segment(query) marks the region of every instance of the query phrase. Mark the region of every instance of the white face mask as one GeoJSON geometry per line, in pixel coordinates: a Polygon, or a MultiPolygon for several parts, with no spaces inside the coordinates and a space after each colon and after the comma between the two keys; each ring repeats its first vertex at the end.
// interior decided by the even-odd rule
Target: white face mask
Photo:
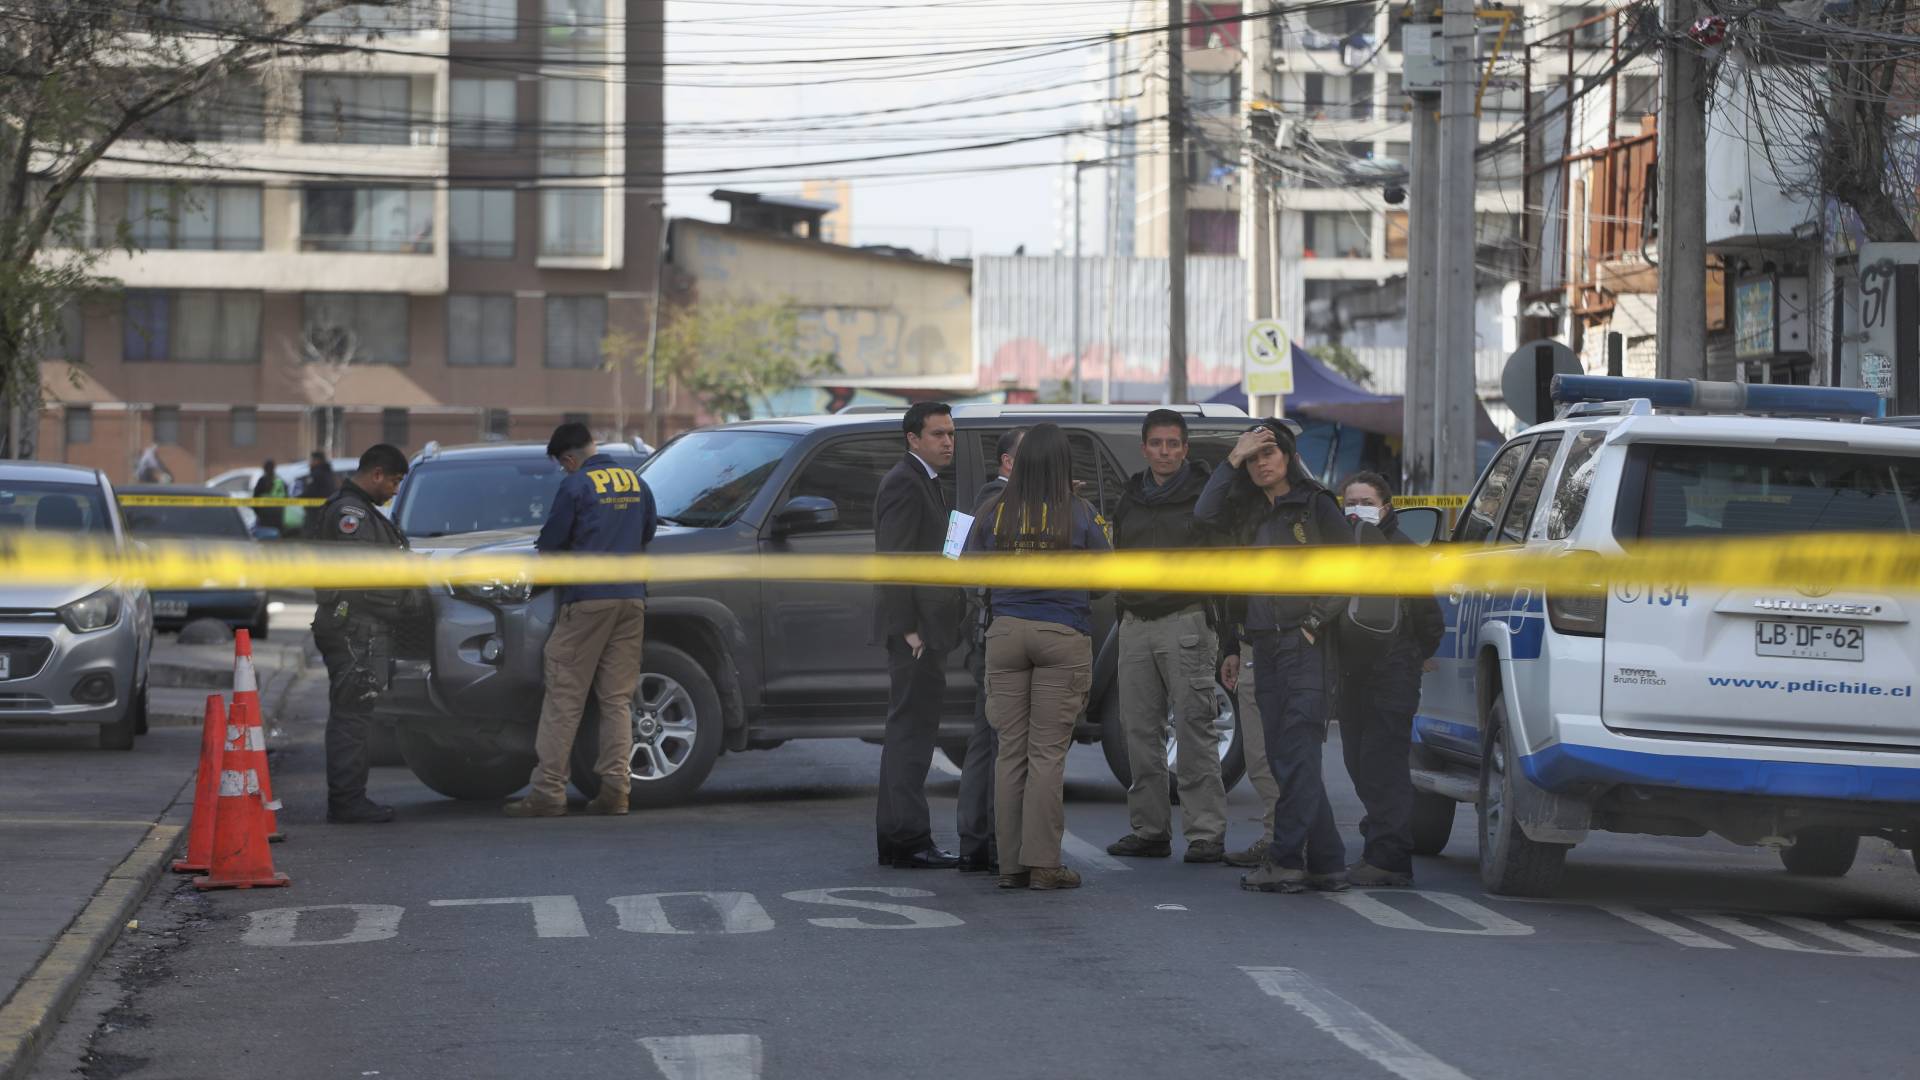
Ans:
{"type": "Polygon", "coordinates": [[[1381,522],[1382,511],[1379,507],[1363,505],[1350,505],[1345,509],[1348,515],[1364,523],[1377,525],[1381,522]]]}

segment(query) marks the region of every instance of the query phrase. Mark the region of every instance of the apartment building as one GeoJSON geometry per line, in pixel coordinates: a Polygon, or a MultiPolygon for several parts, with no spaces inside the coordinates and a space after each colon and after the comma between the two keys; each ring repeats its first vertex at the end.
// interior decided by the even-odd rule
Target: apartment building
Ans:
{"type": "MultiPolygon", "coordinates": [[[[1353,348],[1376,369],[1376,384],[1396,387],[1406,340],[1407,209],[1401,200],[1410,153],[1410,101],[1403,88],[1405,3],[1359,2],[1299,7],[1271,16],[1267,27],[1281,120],[1277,143],[1267,155],[1277,171],[1275,190],[1281,209],[1281,280],[1298,295],[1279,297],[1278,309],[1303,343],[1337,342],[1353,348]]],[[[1247,99],[1241,88],[1247,35],[1241,4],[1191,1],[1182,37],[1189,140],[1181,176],[1186,186],[1188,252],[1192,254],[1244,254],[1240,209],[1247,99]]],[[[1605,67],[1615,23],[1604,18],[1606,7],[1550,2],[1505,4],[1510,23],[1482,20],[1480,52],[1491,60],[1481,106],[1481,143],[1509,137],[1526,117],[1528,78],[1537,86],[1567,74],[1575,79],[1605,67]],[[1523,43],[1557,35],[1566,46],[1528,71],[1523,43]]],[[[1505,356],[1519,321],[1522,236],[1524,143],[1512,137],[1478,163],[1481,189],[1476,201],[1482,351],[1505,356]]],[[[1171,164],[1164,133],[1140,132],[1132,214],[1137,255],[1165,256],[1171,164]]],[[[1167,65],[1163,36],[1128,38],[1125,89],[1142,116],[1161,117],[1167,112],[1167,65]]],[[[1626,109],[1650,110],[1657,97],[1657,70],[1650,58],[1627,69],[1618,82],[1626,109]]],[[[1137,4],[1134,24],[1164,23],[1165,5],[1137,4]]]]}
{"type": "Polygon", "coordinates": [[[265,459],[301,458],[324,441],[346,456],[380,440],[415,449],[426,442],[545,437],[556,422],[579,418],[605,434],[640,432],[641,379],[607,367],[600,342],[614,328],[645,335],[660,262],[662,0],[424,0],[407,9],[347,8],[313,27],[351,47],[320,59],[272,66],[224,84],[157,119],[95,170],[87,213],[103,249],[125,237],[134,249],[106,251],[97,270],[124,288],[74,306],[42,368],[49,402],[39,429],[38,456],[96,466],[124,478],[143,446],[154,442],[175,477],[187,481],[265,459]]]}

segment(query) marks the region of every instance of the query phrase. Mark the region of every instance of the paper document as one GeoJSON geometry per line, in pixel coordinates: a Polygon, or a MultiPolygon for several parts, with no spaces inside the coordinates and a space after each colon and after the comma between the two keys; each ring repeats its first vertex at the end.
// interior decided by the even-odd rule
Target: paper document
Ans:
{"type": "Polygon", "coordinates": [[[951,559],[958,559],[961,555],[975,519],[974,517],[955,510],[950,512],[949,521],[942,554],[951,559]]]}

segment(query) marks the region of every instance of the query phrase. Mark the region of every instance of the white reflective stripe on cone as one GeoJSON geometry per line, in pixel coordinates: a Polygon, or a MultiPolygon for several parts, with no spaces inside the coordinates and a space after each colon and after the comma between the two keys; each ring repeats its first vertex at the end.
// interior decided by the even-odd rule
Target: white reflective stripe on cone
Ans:
{"type": "Polygon", "coordinates": [[[258,773],[250,769],[243,772],[239,770],[224,770],[221,774],[219,796],[224,797],[238,797],[249,794],[259,794],[258,773]]]}
{"type": "Polygon", "coordinates": [[[257,691],[257,681],[250,658],[244,656],[236,657],[234,676],[234,689],[236,693],[257,691]]]}
{"type": "Polygon", "coordinates": [[[227,730],[225,749],[229,751],[236,751],[241,749],[244,728],[236,724],[228,723],[227,730]]]}
{"type": "Polygon", "coordinates": [[[263,727],[249,725],[246,729],[246,751],[262,751],[266,750],[263,727]]]}

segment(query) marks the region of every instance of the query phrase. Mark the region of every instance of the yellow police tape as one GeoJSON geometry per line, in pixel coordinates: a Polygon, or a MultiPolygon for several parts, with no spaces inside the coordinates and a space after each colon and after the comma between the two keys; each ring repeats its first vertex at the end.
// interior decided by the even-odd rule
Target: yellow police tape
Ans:
{"type": "MultiPolygon", "coordinates": [[[[196,507],[219,506],[263,507],[315,507],[324,505],[325,500],[316,498],[274,497],[246,497],[128,494],[122,494],[117,497],[122,506],[163,507],[196,507]]],[[[1451,510],[1465,508],[1470,498],[1464,495],[1403,495],[1394,497],[1394,505],[1400,507],[1433,507],[1451,510]]]]}
{"type": "Polygon", "coordinates": [[[326,500],[318,498],[272,497],[233,497],[214,495],[202,496],[133,494],[117,494],[116,499],[121,506],[155,507],[316,507],[324,505],[326,500]]]}
{"type": "Polygon", "coordinates": [[[1469,496],[1463,495],[1398,495],[1393,497],[1393,506],[1398,507],[1432,507],[1450,510],[1462,509],[1469,503],[1469,496]]]}
{"type": "Polygon", "coordinates": [[[1834,534],[1650,543],[1613,555],[1459,545],[1187,550],[1183,551],[969,556],[954,561],[937,555],[812,554],[615,556],[478,553],[433,557],[402,551],[357,551],[348,546],[249,545],[161,542],[119,548],[38,533],[0,532],[0,582],[72,585],[121,577],[155,588],[413,588],[508,581],[542,585],[636,582],[764,581],[1265,594],[1413,595],[1451,590],[1527,589],[1590,594],[1613,582],[1793,588],[1810,597],[1838,590],[1920,590],[1920,537],[1834,534]]]}

